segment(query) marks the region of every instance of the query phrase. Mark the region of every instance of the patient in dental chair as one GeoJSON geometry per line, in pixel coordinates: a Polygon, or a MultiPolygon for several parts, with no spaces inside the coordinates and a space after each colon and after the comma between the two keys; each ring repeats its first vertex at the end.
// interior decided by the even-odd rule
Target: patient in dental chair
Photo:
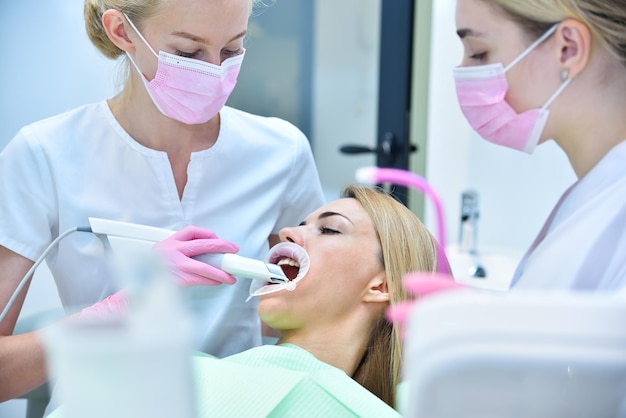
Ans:
{"type": "Polygon", "coordinates": [[[200,409],[214,412],[221,403],[224,412],[232,411],[232,402],[223,402],[226,395],[234,402],[238,399],[247,399],[249,391],[257,398],[253,404],[241,406],[260,415],[289,411],[297,416],[308,416],[313,410],[317,416],[329,416],[351,412],[359,416],[392,416],[396,413],[389,407],[394,405],[395,389],[400,379],[401,353],[399,330],[387,321],[385,313],[389,305],[407,299],[400,279],[410,271],[436,271],[435,240],[413,213],[392,198],[376,190],[353,185],[342,192],[343,198],[325,205],[310,215],[297,227],[283,229],[280,234],[281,241],[294,243],[304,248],[310,259],[310,269],[294,291],[281,291],[260,296],[258,311],[262,320],[281,334],[277,345],[258,347],[221,360],[197,359],[200,409]],[[226,390],[218,390],[230,381],[234,384],[226,390]],[[225,371],[218,374],[216,368],[225,371]]]}
{"type": "MultiPolygon", "coordinates": [[[[400,381],[402,347],[399,328],[387,320],[386,313],[389,306],[409,298],[400,281],[408,272],[435,272],[437,268],[436,241],[426,228],[410,210],[382,191],[352,184],[345,188],[340,199],[326,204],[308,216],[299,226],[283,229],[280,233],[281,241],[298,245],[308,255],[309,269],[293,290],[267,291],[259,295],[258,312],[261,320],[280,334],[276,345],[265,345],[220,359],[198,354],[193,358],[198,416],[370,416],[374,417],[399,416],[394,407],[397,386],[400,381]]],[[[295,278],[300,261],[297,252],[273,254],[273,261],[284,266],[287,276],[295,278]]],[[[62,418],[62,406],[50,416],[62,418]]]]}

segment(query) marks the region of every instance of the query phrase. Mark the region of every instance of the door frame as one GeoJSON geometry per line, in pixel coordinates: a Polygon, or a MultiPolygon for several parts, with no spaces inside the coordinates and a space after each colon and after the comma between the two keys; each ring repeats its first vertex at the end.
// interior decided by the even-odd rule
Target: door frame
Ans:
{"type": "MultiPolygon", "coordinates": [[[[377,150],[376,166],[409,170],[411,96],[411,86],[413,54],[414,0],[399,0],[387,1],[381,0],[381,34],[379,56],[379,84],[378,103],[377,150]]],[[[406,187],[392,186],[388,191],[404,204],[408,204],[408,197],[406,187]]]]}

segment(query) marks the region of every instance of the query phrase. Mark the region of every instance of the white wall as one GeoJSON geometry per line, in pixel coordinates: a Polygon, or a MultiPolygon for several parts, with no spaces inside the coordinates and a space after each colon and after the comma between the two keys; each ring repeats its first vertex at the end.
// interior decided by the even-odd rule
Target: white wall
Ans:
{"type": "MultiPolygon", "coordinates": [[[[481,216],[479,222],[479,246],[491,249],[522,251],[529,246],[561,194],[576,179],[563,152],[552,141],[539,146],[531,156],[491,144],[478,137],[470,128],[459,109],[454,88],[452,70],[462,59],[462,45],[457,37],[454,18],[455,0],[433,0],[433,28],[431,46],[431,72],[427,169],[426,177],[440,193],[445,208],[448,231],[448,242],[457,242],[458,236],[461,192],[469,187],[479,192],[481,216]]],[[[427,222],[429,226],[433,224],[432,212],[427,210],[427,222]]]]}
{"type": "Polygon", "coordinates": [[[92,47],[85,33],[82,14],[83,0],[31,0],[27,1],[0,1],[0,46],[2,53],[0,72],[0,112],[2,119],[0,126],[0,150],[4,147],[23,125],[70,109],[81,104],[109,97],[114,88],[115,79],[112,61],[106,59],[92,47]]]}

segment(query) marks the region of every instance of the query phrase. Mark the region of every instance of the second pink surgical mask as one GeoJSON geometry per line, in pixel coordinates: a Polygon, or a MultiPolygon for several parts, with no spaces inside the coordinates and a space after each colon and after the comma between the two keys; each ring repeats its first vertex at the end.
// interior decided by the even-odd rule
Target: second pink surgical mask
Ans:
{"type": "Polygon", "coordinates": [[[129,18],[126,16],[127,20],[144,43],[158,59],[157,72],[152,80],[148,81],[129,54],[129,59],[142,77],[143,82],[152,100],[161,113],[170,118],[189,125],[205,123],[216,115],[223,107],[235,87],[245,51],[239,55],[226,59],[219,66],[203,61],[179,56],[162,51],[158,55],[147,42],[129,18]]]}
{"type": "Polygon", "coordinates": [[[549,115],[547,108],[568,84],[571,80],[567,79],[542,107],[529,110],[519,114],[505,101],[505,96],[509,88],[505,73],[553,33],[557,29],[557,24],[550,29],[505,68],[501,63],[467,67],[458,67],[454,69],[457,97],[462,111],[472,128],[484,139],[493,143],[528,153],[532,153],[537,145],[549,115]]]}

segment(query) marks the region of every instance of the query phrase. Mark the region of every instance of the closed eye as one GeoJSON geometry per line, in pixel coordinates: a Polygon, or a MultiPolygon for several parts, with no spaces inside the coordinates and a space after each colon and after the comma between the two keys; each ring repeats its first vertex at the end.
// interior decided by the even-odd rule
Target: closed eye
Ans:
{"type": "Polygon", "coordinates": [[[469,58],[473,60],[482,61],[485,59],[487,54],[483,52],[484,53],[478,53],[472,54],[469,58]]]}
{"type": "Polygon", "coordinates": [[[240,55],[241,54],[243,53],[243,48],[238,48],[234,50],[226,49],[225,48],[222,52],[222,58],[225,59],[240,55]]]}
{"type": "Polygon", "coordinates": [[[331,228],[325,227],[320,227],[320,232],[323,234],[328,234],[330,235],[339,234],[341,233],[337,230],[331,228]]]}
{"type": "Polygon", "coordinates": [[[192,59],[197,57],[199,51],[189,52],[182,51],[180,50],[176,50],[175,53],[177,55],[186,58],[192,58],[192,59]]]}

